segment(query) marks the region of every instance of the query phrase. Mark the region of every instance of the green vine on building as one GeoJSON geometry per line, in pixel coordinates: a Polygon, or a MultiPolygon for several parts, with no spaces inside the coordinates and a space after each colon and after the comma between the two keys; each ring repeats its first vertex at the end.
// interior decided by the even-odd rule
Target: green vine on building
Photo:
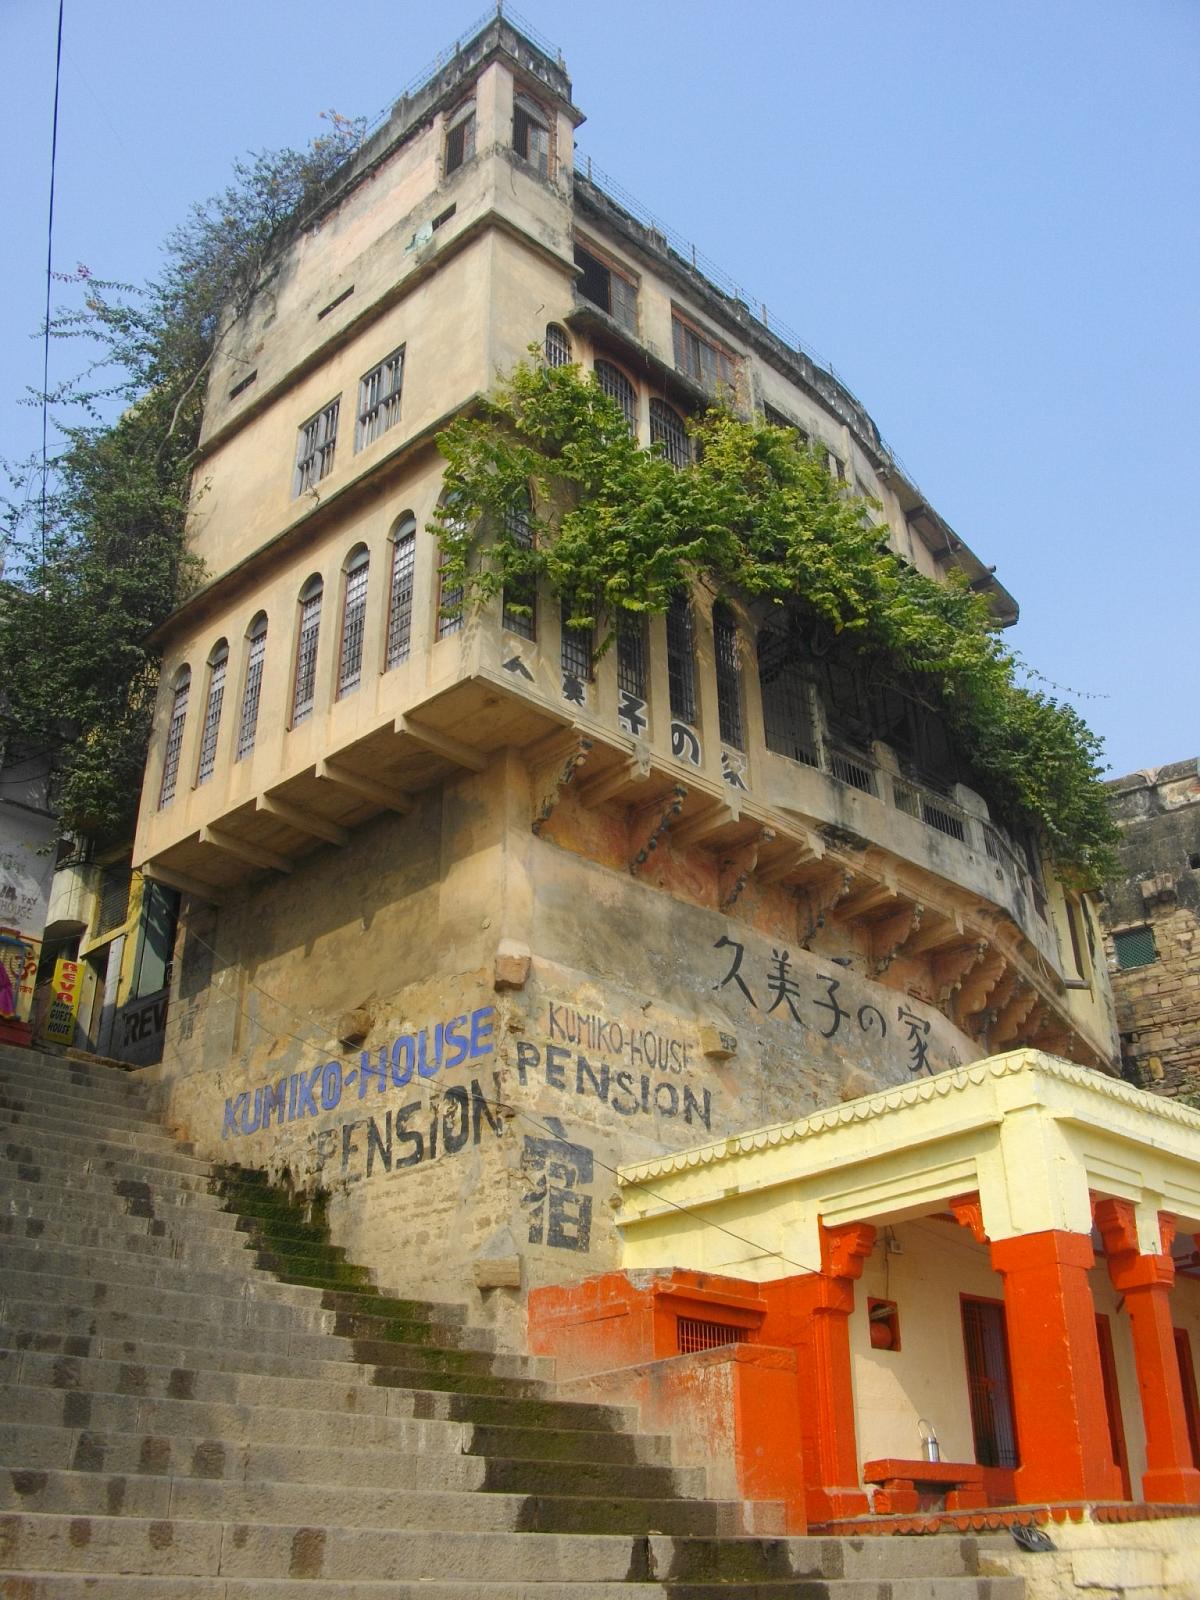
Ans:
{"type": "Polygon", "coordinates": [[[563,600],[568,627],[599,628],[608,644],[621,613],[662,614],[679,588],[697,587],[748,603],[763,625],[780,626],[802,639],[834,637],[906,687],[941,717],[992,806],[1008,821],[1034,826],[1059,872],[1079,887],[1094,884],[1111,873],[1115,835],[1104,797],[1100,741],[1071,707],[1019,682],[1023,667],[993,623],[987,600],[955,575],[942,584],[925,576],[894,554],[877,503],[849,492],[829,474],[823,448],[804,446],[792,432],[718,405],[690,422],[692,460],[677,468],[657,447],[639,446],[619,406],[579,367],[522,363],[492,397],[450,425],[438,440],[447,465],[443,498],[431,527],[441,544],[444,593],[461,589],[463,606],[525,592],[540,578],[563,600]]]}

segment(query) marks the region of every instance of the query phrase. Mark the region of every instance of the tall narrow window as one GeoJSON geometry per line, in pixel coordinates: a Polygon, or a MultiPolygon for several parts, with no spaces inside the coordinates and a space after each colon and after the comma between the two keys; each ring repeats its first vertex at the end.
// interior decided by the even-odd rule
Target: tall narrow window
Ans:
{"type": "Polygon", "coordinates": [[[604,311],[630,332],[636,332],[636,289],[633,283],[578,244],[575,249],[575,262],[581,273],[576,286],[579,295],[604,311]]]}
{"type": "Polygon", "coordinates": [[[561,604],[561,668],[563,675],[585,682],[591,679],[593,667],[593,631],[591,626],[581,627],[568,625],[577,605],[576,596],[564,593],[561,604]]]}
{"type": "Polygon", "coordinates": [[[976,1462],[983,1466],[1013,1468],[1019,1464],[1011,1388],[1011,1381],[1003,1303],[995,1301],[963,1297],[961,1303],[970,1410],[974,1437],[976,1462]]]}
{"type": "Polygon", "coordinates": [[[691,449],[683,418],[674,408],[659,398],[651,398],[649,406],[650,436],[652,444],[661,444],[663,456],[678,470],[690,465],[691,449]]]}
{"type": "Polygon", "coordinates": [[[174,681],[172,707],[165,748],[159,802],[159,809],[163,808],[173,799],[176,789],[190,688],[190,669],[186,666],[179,669],[174,681]]]}
{"type": "Polygon", "coordinates": [[[385,669],[391,669],[408,659],[411,642],[416,543],[416,523],[412,515],[405,515],[394,532],[385,658],[385,669]]]}
{"type": "Polygon", "coordinates": [[[448,176],[475,155],[475,103],[473,99],[462,103],[448,120],[445,144],[444,172],[448,176]]]}
{"type": "MultiPolygon", "coordinates": [[[[508,581],[503,590],[502,627],[529,640],[536,639],[537,580],[535,572],[526,572],[508,581]]],[[[534,543],[531,506],[527,493],[517,505],[507,508],[504,517],[505,530],[514,545],[521,550],[532,550],[534,543]]]]}
{"type": "Polygon", "coordinates": [[[616,643],[617,651],[617,679],[619,689],[642,700],[648,699],[646,620],[643,615],[623,611],[618,614],[616,643]]]}
{"type": "Polygon", "coordinates": [[[817,767],[816,742],[812,721],[810,693],[798,650],[784,633],[764,628],[758,635],[758,667],[763,713],[765,743],[769,750],[810,766],[817,767]]]}
{"type": "Polygon", "coordinates": [[[535,101],[519,93],[515,98],[513,117],[513,147],[517,154],[535,168],[541,177],[548,178],[550,174],[550,133],[546,114],[535,101]]]}
{"type": "Polygon", "coordinates": [[[444,549],[439,555],[436,635],[438,641],[461,631],[463,624],[463,590],[461,585],[445,586],[444,571],[447,559],[444,549]]]}
{"type": "Polygon", "coordinates": [[[673,320],[673,332],[675,363],[677,369],[707,391],[713,393],[722,388],[733,388],[737,374],[734,362],[728,353],[704,336],[694,327],[676,316],[673,320]]]}
{"type": "Polygon", "coordinates": [[[214,773],[228,661],[228,645],[221,639],[209,655],[208,685],[197,772],[197,785],[204,783],[214,773]]]}
{"type": "Polygon", "coordinates": [[[666,623],[668,677],[671,715],[686,723],[695,724],[698,719],[696,706],[693,615],[690,597],[686,590],[680,589],[673,595],[667,612],[666,623]]]}
{"type": "Polygon", "coordinates": [[[596,380],[602,390],[620,406],[632,433],[636,430],[637,408],[636,393],[628,378],[617,367],[606,361],[600,360],[595,363],[594,371],[596,380]]]}
{"type": "Polygon", "coordinates": [[[360,450],[378,438],[399,420],[404,362],[404,350],[402,346],[361,378],[360,383],[355,449],[360,450]]]}
{"type": "Polygon", "coordinates": [[[321,577],[314,575],[307,582],[301,592],[299,625],[291,717],[292,726],[299,724],[312,713],[315,701],[316,670],[323,589],[321,577]]]}
{"type": "Polygon", "coordinates": [[[337,689],[337,697],[342,697],[358,687],[361,677],[369,571],[369,551],[361,544],[352,552],[345,565],[337,689]]]}
{"type": "Polygon", "coordinates": [[[570,364],[572,360],[572,349],[569,336],[564,328],[556,323],[551,323],[546,326],[544,341],[544,350],[547,367],[560,368],[570,364]]]}
{"type": "Polygon", "coordinates": [[[740,648],[739,635],[734,614],[724,603],[718,603],[713,606],[712,614],[719,728],[722,741],[738,749],[744,748],[740,648]]]}
{"type": "Polygon", "coordinates": [[[340,396],[303,424],[299,430],[293,492],[296,497],[312,488],[333,469],[340,404],[340,396]]]}
{"type": "Polygon", "coordinates": [[[248,644],[245,681],[243,691],[235,760],[241,760],[253,750],[255,743],[262,684],[268,626],[266,612],[260,612],[253,620],[247,635],[248,644]]]}

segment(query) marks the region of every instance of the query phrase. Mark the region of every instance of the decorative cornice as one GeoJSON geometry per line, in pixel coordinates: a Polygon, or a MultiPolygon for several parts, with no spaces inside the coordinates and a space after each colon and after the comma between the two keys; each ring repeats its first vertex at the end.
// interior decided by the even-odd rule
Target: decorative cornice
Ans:
{"type": "Polygon", "coordinates": [[[1033,1074],[1059,1082],[1200,1134],[1200,1112],[1083,1067],[1026,1048],[995,1056],[915,1082],[867,1095],[814,1113],[805,1118],[766,1126],[642,1162],[623,1165],[618,1170],[618,1183],[630,1187],[689,1169],[716,1165],[727,1159],[798,1142],[855,1123],[869,1122],[892,1112],[946,1098],[991,1080],[1033,1074]]]}

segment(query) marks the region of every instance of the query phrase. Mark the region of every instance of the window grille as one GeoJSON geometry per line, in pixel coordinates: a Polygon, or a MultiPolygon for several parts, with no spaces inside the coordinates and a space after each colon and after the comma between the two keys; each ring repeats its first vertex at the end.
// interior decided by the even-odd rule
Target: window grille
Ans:
{"type": "Polygon", "coordinates": [[[985,826],[984,833],[986,851],[989,858],[996,862],[1000,862],[1002,858],[1001,847],[993,829],[989,826],[985,826]]]}
{"type": "Polygon", "coordinates": [[[513,147],[517,154],[532,165],[541,177],[548,178],[550,173],[550,133],[541,108],[524,96],[518,95],[515,100],[513,118],[513,147]]]}
{"type": "Polygon", "coordinates": [[[643,700],[648,699],[648,676],[647,671],[648,655],[646,621],[644,616],[622,611],[618,616],[617,629],[617,678],[619,690],[643,700]]]}
{"type": "Polygon", "coordinates": [[[817,767],[816,741],[813,729],[809,688],[798,653],[786,635],[764,628],[758,637],[758,665],[764,724],[764,738],[768,749],[811,767],[817,767]]]}
{"type": "Polygon", "coordinates": [[[1012,1468],[1020,1465],[1012,1405],[1010,1372],[1003,1305],[997,1302],[964,1298],[961,1304],[970,1409],[975,1443],[975,1460],[982,1466],[1012,1468]]]}
{"type": "Polygon", "coordinates": [[[709,393],[722,388],[731,388],[735,385],[736,370],[732,359],[727,353],[701,336],[697,330],[675,317],[673,321],[674,356],[676,368],[709,393]]]}
{"type": "Polygon", "coordinates": [[[184,668],[175,684],[170,722],[168,729],[160,791],[159,808],[165,807],[173,798],[176,789],[190,686],[190,673],[184,668]]]}
{"type": "Polygon", "coordinates": [[[238,739],[235,760],[241,760],[253,750],[255,743],[267,638],[267,617],[263,614],[251,625],[245,684],[243,692],[238,739]]]}
{"type": "Polygon", "coordinates": [[[228,658],[228,648],[223,644],[215,650],[210,658],[208,687],[197,772],[197,785],[201,784],[211,777],[215,767],[228,658]]]}
{"type": "Polygon", "coordinates": [[[649,408],[650,436],[652,444],[662,444],[662,455],[678,470],[689,465],[691,460],[690,442],[683,419],[675,409],[661,399],[651,398],[649,408]]]}
{"type": "Polygon", "coordinates": [[[392,568],[386,645],[385,670],[393,668],[408,659],[410,649],[415,567],[416,539],[415,519],[406,518],[398,529],[393,542],[392,568]]]}
{"type": "Polygon", "coordinates": [[[313,711],[315,700],[316,667],[322,602],[322,585],[319,578],[309,582],[302,593],[291,721],[293,727],[306,719],[313,711]]]}
{"type": "Polygon", "coordinates": [[[358,686],[361,676],[369,570],[369,552],[361,548],[351,559],[346,569],[343,594],[342,621],[337,690],[338,697],[346,695],[358,686]]]}
{"type": "Polygon", "coordinates": [[[99,882],[95,936],[100,936],[122,926],[127,921],[131,876],[131,864],[127,860],[113,863],[103,868],[99,882]]]}
{"type": "Polygon", "coordinates": [[[593,634],[591,626],[581,627],[569,626],[569,620],[578,606],[574,596],[564,595],[561,604],[561,639],[560,656],[562,672],[584,681],[590,680],[592,673],[593,634]]]}
{"type": "Polygon", "coordinates": [[[945,805],[923,795],[922,800],[922,818],[927,825],[961,842],[966,842],[966,830],[963,818],[945,805]]]}
{"type": "MultiPolygon", "coordinates": [[[[536,616],[537,582],[536,574],[531,570],[509,580],[504,589],[502,607],[502,627],[525,638],[533,641],[536,636],[536,616]]],[[[531,510],[527,495],[520,504],[507,508],[504,515],[504,528],[515,546],[524,550],[531,550],[534,544],[531,510]]]]}
{"type": "Polygon", "coordinates": [[[718,602],[712,609],[719,731],[723,742],[739,749],[744,748],[744,739],[741,694],[741,673],[739,639],[735,618],[727,606],[718,602]]]}
{"type": "Polygon", "coordinates": [[[770,425],[784,430],[793,435],[798,446],[805,447],[809,444],[809,434],[791,419],[768,403],[764,403],[763,411],[764,421],[770,425]]]}
{"type": "Polygon", "coordinates": [[[340,405],[340,396],[303,425],[299,431],[293,493],[297,497],[311,488],[331,471],[333,466],[340,405]]]}
{"type": "Polygon", "coordinates": [[[681,589],[673,596],[668,609],[666,621],[668,676],[671,715],[689,724],[696,724],[697,718],[695,675],[693,614],[689,595],[681,589]]]}
{"type": "Polygon", "coordinates": [[[447,560],[446,552],[442,550],[439,557],[436,638],[440,640],[460,632],[463,625],[463,587],[459,585],[447,588],[444,583],[444,570],[447,560]]]}
{"type": "Polygon", "coordinates": [[[578,293],[585,299],[598,306],[629,331],[636,332],[636,289],[633,283],[606,265],[581,246],[575,246],[575,262],[582,272],[577,284],[578,293]]]}
{"type": "Polygon", "coordinates": [[[919,791],[913,785],[894,777],[892,781],[893,798],[896,808],[905,814],[917,820],[921,820],[921,799],[919,791]]]}
{"type": "Polygon", "coordinates": [[[360,380],[359,401],[355,449],[360,450],[378,438],[398,421],[400,414],[404,359],[404,347],[395,351],[360,380]]]}
{"type": "Polygon", "coordinates": [[[630,382],[621,371],[608,361],[596,361],[594,369],[596,380],[604,392],[617,402],[621,409],[632,434],[636,429],[637,402],[635,390],[630,382]]]}
{"type": "Polygon", "coordinates": [[[570,364],[572,360],[572,347],[566,330],[556,323],[547,324],[545,332],[544,347],[546,364],[553,368],[560,368],[570,364]]]}
{"type": "Polygon", "coordinates": [[[1145,926],[1115,933],[1113,937],[1114,949],[1118,966],[1122,971],[1151,964],[1158,958],[1152,927],[1145,926]]]}
{"type": "Polygon", "coordinates": [[[709,1320],[681,1316],[677,1319],[677,1345],[680,1353],[689,1353],[723,1347],[736,1343],[745,1336],[745,1330],[737,1326],[709,1320]]]}
{"type": "Polygon", "coordinates": [[[456,111],[450,121],[446,135],[444,171],[447,176],[456,170],[475,155],[475,107],[473,101],[469,101],[456,111]]]}
{"type": "Polygon", "coordinates": [[[869,795],[877,795],[874,774],[870,767],[844,752],[835,750],[830,752],[830,768],[834,777],[840,781],[869,795]]]}

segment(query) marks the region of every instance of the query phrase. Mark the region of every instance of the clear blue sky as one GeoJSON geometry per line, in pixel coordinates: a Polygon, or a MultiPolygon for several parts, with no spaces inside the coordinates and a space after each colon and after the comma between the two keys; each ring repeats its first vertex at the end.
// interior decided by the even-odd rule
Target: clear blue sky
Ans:
{"type": "MultiPolygon", "coordinates": [[[[1200,670],[1197,666],[1200,196],[1200,3],[1196,0],[786,0],[607,0],[600,6],[520,0],[522,15],[563,51],[586,119],[579,149],[789,325],[853,387],[930,500],[989,564],[1023,606],[1013,642],[1049,680],[1080,692],[1079,709],[1105,739],[1113,774],[1200,754],[1200,670]]],[[[451,5],[273,0],[67,0],[54,264],[136,282],[157,270],[159,243],[192,202],[223,186],[239,153],[307,141],[325,108],[373,117],[485,10],[484,0],[451,5]]],[[[0,54],[8,65],[10,145],[0,257],[0,455],[21,455],[41,437],[35,416],[16,404],[26,385],[39,386],[47,186],[57,0],[0,0],[0,54]]]]}

